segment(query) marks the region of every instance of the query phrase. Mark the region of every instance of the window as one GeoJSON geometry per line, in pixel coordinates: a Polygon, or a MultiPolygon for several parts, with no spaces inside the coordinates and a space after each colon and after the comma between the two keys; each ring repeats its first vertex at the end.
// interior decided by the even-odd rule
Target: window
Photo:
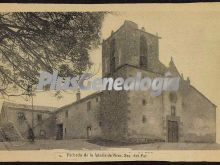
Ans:
{"type": "Polygon", "coordinates": [[[65,111],[65,117],[68,118],[68,111],[65,111]]]}
{"type": "Polygon", "coordinates": [[[65,135],[67,133],[67,129],[65,127],[65,135]]]}
{"type": "Polygon", "coordinates": [[[145,114],[142,118],[142,123],[146,123],[146,117],[145,114]]]}
{"type": "Polygon", "coordinates": [[[97,103],[99,99],[97,98],[99,97],[96,97],[96,101],[97,103]]]}
{"type": "Polygon", "coordinates": [[[90,111],[91,109],[91,102],[89,102],[91,101],[87,102],[87,111],[90,111]]]}
{"type": "Polygon", "coordinates": [[[141,36],[140,39],[140,66],[142,67],[146,67],[148,62],[147,59],[147,53],[148,51],[146,38],[143,36],[141,36]]]}
{"type": "Polygon", "coordinates": [[[40,137],[42,138],[46,138],[46,131],[44,130],[40,130],[40,137]]]}
{"type": "Polygon", "coordinates": [[[144,98],[142,101],[143,106],[144,105],[146,105],[146,100],[144,98]]]}
{"type": "Polygon", "coordinates": [[[37,120],[41,122],[42,120],[42,114],[37,114],[37,120]]]}
{"type": "Polygon", "coordinates": [[[18,112],[17,117],[18,117],[18,121],[19,119],[20,121],[25,120],[25,114],[22,112],[18,112]]]}
{"type": "Polygon", "coordinates": [[[102,124],[101,120],[99,123],[99,126],[103,125],[102,124]]]}
{"type": "Polygon", "coordinates": [[[176,114],[176,107],[175,106],[171,106],[171,116],[175,116],[176,114]]]}

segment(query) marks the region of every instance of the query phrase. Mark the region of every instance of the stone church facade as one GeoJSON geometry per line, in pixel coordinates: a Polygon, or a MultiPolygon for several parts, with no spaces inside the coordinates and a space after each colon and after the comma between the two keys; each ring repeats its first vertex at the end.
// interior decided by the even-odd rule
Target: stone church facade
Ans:
{"type": "Polygon", "coordinates": [[[177,92],[164,91],[158,96],[153,96],[147,91],[106,91],[98,92],[81,99],[79,91],[77,94],[77,101],[73,103],[60,108],[54,111],[55,122],[54,125],[54,138],[59,139],[88,138],[99,138],[108,140],[135,143],[162,142],[216,142],[216,106],[207,98],[194,87],[191,84],[189,78],[185,79],[178,71],[172,58],[171,59],[168,68],[159,61],[159,36],[146,32],[144,28],[139,29],[137,24],[130,21],[125,21],[123,25],[116,31],[112,33],[110,37],[103,41],[102,46],[102,77],[121,77],[126,78],[134,76],[140,71],[143,77],[148,77],[152,78],[164,76],[165,73],[170,72],[172,75],[180,77],[180,86],[177,92]]]}
{"type": "Polygon", "coordinates": [[[62,124],[62,136],[65,138],[99,138],[117,141],[122,141],[134,143],[140,143],[160,141],[169,142],[216,142],[216,106],[195,88],[190,83],[189,77],[185,80],[179,73],[172,59],[167,67],[159,61],[159,41],[160,37],[146,32],[144,28],[139,29],[137,25],[130,21],[125,21],[123,25],[107,39],[103,41],[102,48],[102,71],[103,77],[121,77],[125,78],[135,76],[137,72],[141,72],[143,76],[152,78],[162,76],[168,71],[174,75],[180,77],[180,89],[176,92],[163,91],[159,96],[155,97],[151,96],[149,92],[145,91],[103,91],[79,100],[74,103],[59,109],[57,112],[57,120],[58,124],[62,124]]]}
{"type": "Polygon", "coordinates": [[[174,75],[180,77],[180,88],[176,93],[164,91],[158,97],[152,97],[149,92],[143,91],[103,91],[103,96],[101,99],[101,109],[103,124],[103,135],[106,139],[136,142],[161,141],[178,142],[215,142],[216,136],[216,106],[195,88],[190,83],[189,77],[185,81],[182,75],[180,75],[172,59],[172,57],[168,67],[165,67],[159,60],[159,36],[145,32],[144,28],[138,29],[137,24],[126,20],[124,24],[106,40],[103,42],[102,57],[102,61],[103,65],[102,69],[103,77],[110,75],[125,78],[135,76],[137,72],[141,72],[144,77],[151,77],[151,78],[163,76],[168,71],[174,75]]]}

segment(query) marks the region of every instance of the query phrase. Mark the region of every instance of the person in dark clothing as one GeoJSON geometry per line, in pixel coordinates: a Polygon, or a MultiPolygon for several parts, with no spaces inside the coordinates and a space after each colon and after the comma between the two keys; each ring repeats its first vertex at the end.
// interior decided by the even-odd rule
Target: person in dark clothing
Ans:
{"type": "Polygon", "coordinates": [[[34,133],[32,128],[29,128],[28,133],[28,137],[29,141],[33,143],[35,138],[34,133]]]}

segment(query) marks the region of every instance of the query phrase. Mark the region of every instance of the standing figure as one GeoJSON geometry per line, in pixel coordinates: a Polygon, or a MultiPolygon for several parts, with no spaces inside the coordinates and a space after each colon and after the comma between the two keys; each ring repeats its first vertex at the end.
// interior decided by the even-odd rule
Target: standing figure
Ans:
{"type": "Polygon", "coordinates": [[[33,130],[30,126],[28,132],[28,137],[29,141],[33,143],[35,138],[33,130]]]}

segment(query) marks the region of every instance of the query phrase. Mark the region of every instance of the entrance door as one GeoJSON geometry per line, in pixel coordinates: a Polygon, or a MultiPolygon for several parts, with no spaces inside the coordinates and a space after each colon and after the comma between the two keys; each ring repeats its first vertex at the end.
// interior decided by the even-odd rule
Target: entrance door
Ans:
{"type": "Polygon", "coordinates": [[[91,136],[91,127],[87,127],[87,138],[90,138],[91,136]]]}
{"type": "Polygon", "coordinates": [[[63,138],[63,124],[57,124],[57,128],[56,137],[57,140],[62,140],[63,138]]]}
{"type": "Polygon", "coordinates": [[[168,142],[178,142],[178,122],[176,121],[168,121],[168,142]]]}

